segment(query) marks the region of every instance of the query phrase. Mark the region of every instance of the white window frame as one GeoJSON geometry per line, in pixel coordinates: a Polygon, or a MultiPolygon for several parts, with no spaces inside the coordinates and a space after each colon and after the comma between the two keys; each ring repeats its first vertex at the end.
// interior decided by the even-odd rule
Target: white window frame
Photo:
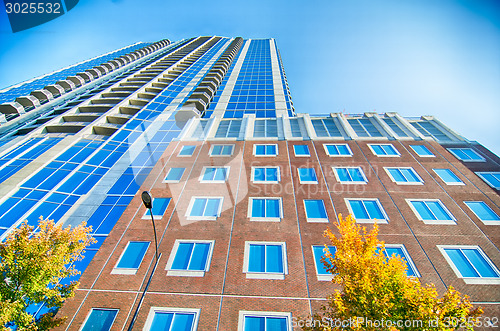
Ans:
{"type": "Polygon", "coordinates": [[[401,155],[400,153],[394,145],[389,143],[385,143],[387,144],[367,144],[369,148],[373,154],[374,155],[378,157],[400,157],[401,155]],[[397,154],[395,155],[378,155],[373,148],[374,145],[383,146],[391,146],[397,154]]]}
{"type": "Polygon", "coordinates": [[[276,317],[287,318],[287,330],[285,331],[291,331],[293,330],[292,325],[292,313],[290,312],[281,312],[259,311],[248,311],[240,310],[239,312],[238,325],[238,331],[245,331],[245,327],[244,323],[245,319],[246,316],[265,317],[276,317]]]}
{"type": "Polygon", "coordinates": [[[196,150],[197,145],[182,145],[177,155],[177,157],[191,157],[195,154],[194,153],[196,150]],[[193,153],[189,155],[182,155],[180,154],[185,146],[195,147],[194,148],[193,153]]]}
{"type": "Polygon", "coordinates": [[[409,145],[409,146],[417,156],[422,157],[436,157],[428,147],[424,145],[409,145]],[[412,147],[415,146],[423,146],[428,149],[431,154],[432,155],[421,155],[412,147]]]}
{"type": "Polygon", "coordinates": [[[484,171],[482,172],[475,172],[485,183],[494,189],[500,190],[500,186],[498,187],[495,186],[483,177],[483,174],[500,174],[500,172],[494,171],[484,171]]]}
{"type": "Polygon", "coordinates": [[[165,270],[167,270],[167,276],[175,276],[198,277],[204,277],[205,273],[209,271],[215,243],[215,240],[197,240],[177,239],[175,242],[166,265],[165,270]],[[172,265],[175,259],[180,243],[199,243],[210,244],[209,252],[208,252],[205,270],[201,271],[193,270],[173,270],[172,265]]]}
{"type": "Polygon", "coordinates": [[[247,217],[252,221],[269,222],[280,222],[283,217],[283,202],[281,197],[250,197],[249,200],[247,217]],[[275,200],[279,200],[279,210],[280,216],[279,218],[271,217],[252,217],[253,204],[253,200],[255,200],[256,199],[260,200],[264,199],[275,200]]]}
{"type": "Polygon", "coordinates": [[[224,197],[218,196],[192,196],[185,215],[188,220],[199,220],[216,221],[218,217],[220,217],[221,212],[222,210],[222,206],[224,201],[224,197]],[[219,199],[220,201],[217,216],[214,217],[210,216],[192,216],[190,215],[195,201],[197,199],[219,199]]]}
{"type": "Polygon", "coordinates": [[[253,241],[245,241],[244,256],[243,271],[246,275],[246,279],[263,279],[284,280],[286,275],[288,274],[288,267],[286,246],[286,242],[275,242],[253,241]],[[281,245],[282,249],[283,273],[254,272],[249,272],[249,262],[250,246],[251,244],[256,245],[281,245]]]}
{"type": "Polygon", "coordinates": [[[86,317],[83,323],[79,329],[80,331],[83,330],[91,314],[94,309],[99,310],[106,310],[115,311],[118,313],[116,313],[112,323],[111,322],[111,327],[112,327],[120,310],[121,309],[115,308],[96,307],[91,307],[91,308],[86,317]]]}
{"type": "MultiPolygon", "coordinates": [[[[314,247],[323,247],[324,249],[324,245],[311,245],[311,248],[314,265],[318,281],[332,281],[332,280],[334,276],[333,274],[326,274],[328,275],[319,274],[319,272],[316,263],[314,251],[314,247]]],[[[332,245],[330,244],[331,245],[326,245],[328,246],[332,245]]]]}
{"type": "Polygon", "coordinates": [[[358,166],[333,166],[332,169],[336,179],[339,183],[350,185],[354,185],[358,184],[365,185],[369,182],[362,168],[358,166]],[[360,172],[364,180],[365,181],[341,181],[341,180],[338,174],[337,169],[356,169],[360,170],[360,172]]]}
{"type": "Polygon", "coordinates": [[[115,264],[114,268],[112,269],[111,274],[133,275],[135,275],[140,267],[140,265],[139,266],[138,268],[119,268],[118,265],[123,257],[129,246],[131,242],[146,242],[149,244],[148,245],[145,252],[143,256],[140,264],[142,263],[151,243],[150,241],[132,240],[133,241],[128,241],[127,245],[125,247],[120,255],[120,256],[115,264]]]}
{"type": "Polygon", "coordinates": [[[297,167],[297,173],[299,180],[300,184],[317,184],[319,183],[318,176],[316,172],[316,168],[313,167],[309,168],[303,168],[299,167],[298,169],[297,167]],[[316,179],[316,181],[303,181],[300,175],[300,169],[312,169],[314,172],[316,179]]]}
{"type": "Polygon", "coordinates": [[[326,154],[331,157],[352,157],[353,155],[352,150],[351,150],[349,145],[347,144],[338,144],[330,143],[326,144],[327,143],[323,144],[323,148],[324,148],[326,154]],[[343,145],[341,146],[346,146],[349,153],[349,155],[335,155],[329,154],[329,152],[327,146],[332,146],[330,145],[338,146],[343,145]]]}
{"type": "Polygon", "coordinates": [[[293,144],[292,147],[293,145],[294,156],[297,157],[311,157],[311,154],[310,149],[308,144],[293,144]],[[307,155],[297,155],[296,153],[295,146],[306,146],[308,149],[309,154],[307,155]]]}
{"type": "MultiPolygon", "coordinates": [[[[418,270],[411,257],[404,244],[389,244],[385,243],[385,247],[394,248],[401,248],[405,256],[403,256],[405,260],[407,263],[407,267],[412,269],[412,270],[416,276],[409,276],[412,277],[421,277],[421,275],[418,270]]],[[[387,253],[386,254],[387,257],[390,258],[387,253]]]]}
{"type": "Polygon", "coordinates": [[[310,223],[329,223],[328,212],[327,212],[325,203],[323,199],[303,199],[304,210],[306,217],[307,222],[310,223]],[[323,206],[325,211],[326,217],[327,218],[309,218],[307,213],[306,202],[308,200],[319,200],[323,201],[323,206]]]}
{"type": "Polygon", "coordinates": [[[179,183],[182,179],[186,170],[186,168],[182,168],[185,170],[183,172],[180,179],[178,180],[168,180],[166,179],[168,176],[170,172],[173,168],[181,168],[183,167],[170,167],[166,175],[165,176],[164,181],[163,179],[162,183],[179,183]]]}
{"type": "Polygon", "coordinates": [[[456,221],[457,221],[455,217],[444,204],[440,199],[405,199],[407,203],[417,218],[425,224],[432,225],[457,225],[456,221]],[[421,216],[411,202],[413,201],[428,202],[438,202],[439,204],[452,219],[453,220],[423,220],[422,216],[421,216]]]}
{"type": "Polygon", "coordinates": [[[378,198],[344,198],[345,203],[348,209],[350,214],[354,217],[357,223],[371,223],[384,224],[388,224],[389,218],[386,212],[378,198]],[[349,201],[356,201],[358,200],[371,201],[375,201],[385,218],[384,220],[376,219],[360,219],[356,218],[349,201]]]}
{"type": "Polygon", "coordinates": [[[281,178],[280,167],[278,166],[258,166],[256,167],[252,166],[251,171],[251,180],[253,183],[262,184],[275,184],[280,182],[281,178]],[[277,169],[277,176],[278,180],[276,181],[263,181],[255,180],[255,171],[257,168],[261,168],[268,169],[272,168],[277,169]]]}
{"type": "Polygon", "coordinates": [[[433,172],[441,179],[441,181],[447,185],[453,186],[462,186],[466,184],[450,169],[446,168],[432,168],[433,172]],[[460,181],[461,182],[447,182],[440,176],[436,170],[448,170],[452,172],[460,181]]]}
{"type": "Polygon", "coordinates": [[[195,317],[193,320],[192,330],[197,330],[201,309],[191,308],[164,307],[152,306],[149,312],[145,323],[142,331],[150,331],[154,317],[156,312],[163,313],[161,312],[168,313],[194,313],[195,317]]]}
{"type": "Polygon", "coordinates": [[[204,166],[199,177],[199,182],[202,183],[225,183],[228,179],[229,178],[230,166],[204,166]],[[203,179],[206,169],[209,169],[207,168],[226,169],[226,176],[224,180],[205,180],[203,179]]]}
{"type": "Polygon", "coordinates": [[[467,201],[463,201],[464,203],[473,213],[483,224],[488,225],[500,225],[500,220],[484,220],[479,217],[476,213],[467,203],[470,202],[481,202],[495,214],[498,216],[500,216],[485,202],[480,200],[476,201],[469,200],[467,201]]]}
{"type": "Polygon", "coordinates": [[[254,144],[253,147],[253,155],[256,157],[275,157],[279,155],[279,153],[278,144],[254,144]],[[263,145],[274,145],[276,148],[276,154],[274,155],[257,155],[256,151],[257,147],[257,146],[261,146],[263,145]]]}
{"type": "Polygon", "coordinates": [[[210,146],[209,155],[211,157],[229,157],[233,155],[234,154],[235,146],[234,144],[213,144],[210,146]],[[228,155],[213,155],[212,153],[215,146],[231,146],[231,153],[228,155]]]}
{"type": "MultiPolygon", "coordinates": [[[[387,174],[391,180],[393,182],[397,184],[398,185],[424,185],[424,181],[423,180],[420,176],[413,168],[414,167],[384,167],[384,169],[387,174]],[[395,179],[389,171],[391,169],[409,169],[419,180],[419,182],[399,182],[395,180],[395,179]]],[[[404,175],[402,176],[406,178],[404,175]]]]}
{"type": "MultiPolygon", "coordinates": [[[[475,245],[437,245],[439,250],[447,262],[454,272],[457,277],[462,279],[467,284],[500,284],[500,278],[472,277],[463,277],[460,272],[451,259],[445,251],[445,249],[476,249],[479,253],[498,275],[500,276],[500,271],[496,266],[488,257],[479,246],[475,245]]],[[[471,263],[475,267],[475,266],[471,263]]]]}
{"type": "Polygon", "coordinates": [[[457,147],[453,148],[447,148],[448,151],[457,159],[463,162],[486,162],[486,160],[483,156],[473,149],[469,147],[457,147]],[[465,160],[459,157],[454,151],[455,150],[461,150],[463,149],[467,149],[471,150],[481,158],[480,160],[465,160]]]}

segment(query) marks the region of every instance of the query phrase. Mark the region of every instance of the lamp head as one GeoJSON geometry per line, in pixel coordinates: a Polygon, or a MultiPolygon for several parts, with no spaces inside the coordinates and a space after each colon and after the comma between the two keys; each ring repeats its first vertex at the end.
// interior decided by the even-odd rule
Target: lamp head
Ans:
{"type": "Polygon", "coordinates": [[[147,191],[143,191],[141,196],[143,204],[144,204],[147,209],[151,209],[152,207],[152,198],[149,192],[147,191]]]}

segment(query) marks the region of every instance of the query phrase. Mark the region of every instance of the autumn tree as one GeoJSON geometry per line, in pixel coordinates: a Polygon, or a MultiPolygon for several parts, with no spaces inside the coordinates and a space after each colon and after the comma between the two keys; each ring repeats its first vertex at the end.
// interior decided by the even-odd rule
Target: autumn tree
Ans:
{"type": "Polygon", "coordinates": [[[344,219],[339,214],[339,221],[336,225],[340,234],[338,237],[328,228],[324,234],[336,248],[336,252],[329,252],[325,245],[326,254],[322,261],[326,268],[333,276],[332,282],[341,286],[328,299],[328,304],[322,307],[322,311],[311,318],[301,321],[304,330],[456,330],[461,325],[468,330],[472,330],[477,317],[483,312],[480,308],[473,309],[467,296],[463,296],[450,286],[441,298],[433,284],[423,286],[417,277],[408,277],[406,273],[407,265],[401,257],[393,255],[388,259],[384,252],[385,248],[384,243],[378,239],[378,226],[375,224],[369,233],[366,228],[361,226],[350,216],[344,219]]]}
{"type": "Polygon", "coordinates": [[[79,283],[75,281],[63,285],[60,280],[80,273],[72,265],[76,261],[83,258],[82,252],[87,246],[95,241],[90,234],[91,228],[83,224],[74,228],[57,226],[50,220],[41,219],[36,230],[25,222],[11,233],[0,245],[0,329],[7,330],[14,326],[19,330],[47,330],[61,324],[66,318],[55,318],[55,312],[49,312],[36,319],[33,315],[26,311],[29,306],[43,303],[48,307],[56,310],[62,306],[66,299],[73,297],[79,283]]]}

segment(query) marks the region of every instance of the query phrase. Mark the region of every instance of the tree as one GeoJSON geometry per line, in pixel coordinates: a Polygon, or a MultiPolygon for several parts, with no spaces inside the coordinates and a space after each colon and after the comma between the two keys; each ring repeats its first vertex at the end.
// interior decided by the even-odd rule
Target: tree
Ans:
{"type": "Polygon", "coordinates": [[[83,258],[82,252],[87,246],[96,241],[90,236],[91,227],[86,227],[84,223],[74,228],[57,226],[50,220],[41,219],[36,230],[25,221],[6,238],[0,245],[0,328],[6,330],[15,325],[18,330],[47,330],[63,323],[66,317],[55,318],[55,311],[62,306],[66,299],[73,297],[80,282],[73,281],[68,284],[61,284],[60,280],[80,273],[73,266],[74,262],[83,258]],[[27,312],[27,308],[31,305],[43,303],[53,310],[36,319],[32,314],[27,312]]]}
{"type": "Polygon", "coordinates": [[[468,330],[472,330],[478,316],[482,314],[481,308],[473,309],[467,296],[463,296],[450,286],[440,299],[434,284],[423,286],[417,277],[408,277],[406,273],[407,265],[401,257],[394,255],[389,258],[386,257],[384,243],[378,239],[378,228],[377,223],[368,234],[366,228],[359,225],[350,215],[344,220],[340,214],[337,226],[340,236],[336,237],[329,228],[324,234],[336,248],[334,254],[327,251],[322,261],[329,272],[333,274],[333,283],[340,285],[341,290],[336,290],[328,299],[328,304],[322,307],[322,311],[311,318],[302,321],[303,330],[452,330],[461,325],[468,330]]]}

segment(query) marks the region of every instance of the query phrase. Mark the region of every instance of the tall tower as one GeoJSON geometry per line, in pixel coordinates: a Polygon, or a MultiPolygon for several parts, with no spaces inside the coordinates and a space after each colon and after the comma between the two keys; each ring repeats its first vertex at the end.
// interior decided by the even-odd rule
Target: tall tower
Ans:
{"type": "MultiPolygon", "coordinates": [[[[352,214],[369,228],[376,220],[389,251],[405,257],[409,276],[434,283],[441,292],[450,284],[482,305],[490,316],[499,314],[500,261],[498,227],[500,223],[500,159],[479,144],[465,139],[432,116],[405,118],[396,113],[341,114],[325,108],[322,115],[295,112],[277,45],[273,39],[259,40],[217,37],[196,37],[172,43],[166,40],[150,44],[136,44],[2,91],[0,110],[4,115],[0,127],[0,240],[25,219],[34,226],[41,215],[70,226],[86,221],[98,241],[75,266],[84,272],[77,294],[59,313],[70,317],[62,329],[126,329],[134,322],[134,329],[241,330],[291,330],[296,319],[316,311],[333,288],[320,261],[325,243],[322,232],[336,221],[338,213],[352,214]],[[141,191],[149,191],[153,197],[153,211],[161,257],[156,261],[151,216],[141,202],[141,191]]],[[[46,307],[32,307],[38,317],[46,311],[46,307]]]]}

